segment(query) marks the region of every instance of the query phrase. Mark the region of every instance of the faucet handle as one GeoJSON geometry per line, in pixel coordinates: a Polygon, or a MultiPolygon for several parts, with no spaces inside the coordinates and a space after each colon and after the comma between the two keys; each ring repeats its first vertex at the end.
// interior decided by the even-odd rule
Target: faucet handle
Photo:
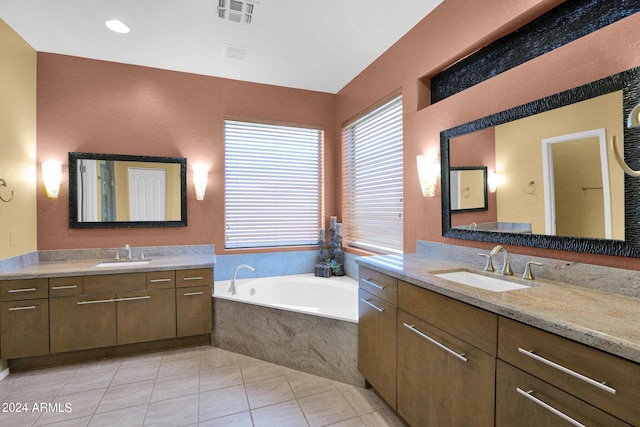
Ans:
{"type": "Polygon", "coordinates": [[[492,256],[489,254],[479,253],[478,256],[486,257],[487,258],[485,266],[483,270],[489,272],[494,272],[495,270],[493,266],[492,260],[492,256]]]}
{"type": "Polygon", "coordinates": [[[144,260],[145,258],[145,249],[141,249],[139,257],[139,259],[144,260]]]}
{"type": "Polygon", "coordinates": [[[119,251],[120,250],[117,249],[113,250],[115,252],[115,256],[114,259],[116,260],[120,260],[120,256],[119,251]]]}
{"type": "Polygon", "coordinates": [[[543,263],[531,261],[527,261],[529,262],[526,262],[525,270],[522,276],[522,279],[527,280],[534,280],[534,277],[531,270],[531,265],[543,266],[543,263]]]}

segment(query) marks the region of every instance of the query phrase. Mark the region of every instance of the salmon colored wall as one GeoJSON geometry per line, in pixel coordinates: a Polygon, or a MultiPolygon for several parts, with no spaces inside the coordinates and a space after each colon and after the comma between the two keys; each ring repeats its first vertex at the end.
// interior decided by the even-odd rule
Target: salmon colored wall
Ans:
{"type": "MultiPolygon", "coordinates": [[[[37,124],[37,142],[38,164],[51,158],[63,163],[64,178],[59,199],[47,199],[41,190],[37,193],[38,250],[80,248],[120,247],[128,243],[134,246],[164,245],[215,244],[218,255],[224,253],[223,136],[223,117],[227,115],[321,126],[325,129],[325,157],[335,158],[335,95],[264,85],[53,54],[38,53],[37,124]],[[94,229],[68,229],[68,204],[67,155],[69,151],[140,155],[187,157],[188,167],[188,226],[175,228],[94,229]],[[198,163],[209,165],[209,177],[205,200],[196,202],[190,167],[198,163]]],[[[325,176],[326,194],[334,194],[336,172],[333,162],[326,162],[325,176]]],[[[327,217],[336,210],[333,197],[326,197],[327,217]]]]}
{"type": "MultiPolygon", "coordinates": [[[[519,25],[530,20],[559,3],[551,0],[506,1],[484,0],[447,0],[338,93],[336,121],[339,125],[394,90],[402,87],[404,116],[404,159],[405,211],[404,244],[406,252],[415,252],[415,243],[417,239],[484,248],[492,248],[493,244],[453,239],[444,239],[441,235],[441,202],[439,194],[432,198],[423,198],[419,190],[415,158],[418,154],[439,150],[439,135],[440,131],[622,71],[640,66],[640,14],[636,14],[499,75],[431,106],[423,99],[425,92],[424,77],[430,77],[499,35],[505,34],[519,25]]],[[[640,270],[640,259],[624,258],[523,247],[510,247],[511,252],[640,270]]]]}

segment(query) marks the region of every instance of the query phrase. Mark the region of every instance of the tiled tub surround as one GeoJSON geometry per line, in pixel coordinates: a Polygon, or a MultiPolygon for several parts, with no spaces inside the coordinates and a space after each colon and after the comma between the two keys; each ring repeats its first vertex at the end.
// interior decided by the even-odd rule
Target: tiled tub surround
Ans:
{"type": "MultiPolygon", "coordinates": [[[[586,265],[548,259],[511,255],[514,276],[509,279],[532,286],[528,289],[500,292],[490,292],[459,284],[434,276],[432,272],[463,268],[481,271],[484,263],[477,253],[488,253],[488,251],[434,243],[418,242],[419,253],[391,256],[362,257],[357,260],[362,265],[424,288],[581,343],[627,359],[640,363],[640,291],[638,287],[638,273],[624,270],[586,265]],[[534,270],[536,281],[530,282],[520,280],[525,261],[541,261],[545,265],[534,270]]],[[[498,268],[503,260],[497,259],[496,264],[498,268]]]]}
{"type": "MultiPolygon", "coordinates": [[[[364,386],[364,380],[357,368],[357,318],[344,320],[290,311],[283,308],[277,308],[229,299],[228,294],[221,298],[215,298],[215,293],[226,290],[229,282],[217,282],[214,294],[214,322],[215,326],[212,336],[212,342],[215,346],[291,368],[350,384],[360,386],[364,386]]],[[[336,280],[352,285],[355,292],[358,283],[348,278],[317,278],[313,276],[297,275],[289,277],[301,277],[307,280],[325,281],[311,284],[316,287],[332,283],[336,280]]],[[[251,279],[248,283],[259,291],[260,279],[251,279]]],[[[243,281],[239,280],[237,284],[241,294],[243,281]]],[[[357,298],[353,298],[354,307],[357,313],[357,298]]],[[[266,280],[277,281],[277,276],[266,280]]]]}

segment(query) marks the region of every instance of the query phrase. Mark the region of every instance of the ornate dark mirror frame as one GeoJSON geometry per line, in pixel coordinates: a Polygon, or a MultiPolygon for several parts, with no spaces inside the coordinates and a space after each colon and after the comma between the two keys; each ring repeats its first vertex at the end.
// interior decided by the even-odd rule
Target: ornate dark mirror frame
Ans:
{"type": "MultiPolygon", "coordinates": [[[[625,174],[624,181],[625,203],[625,241],[541,235],[524,235],[474,230],[455,229],[451,227],[449,164],[449,142],[453,138],[550,110],[619,90],[623,90],[623,116],[621,120],[625,121],[632,108],[640,102],[640,68],[635,68],[588,84],[553,95],[440,132],[442,200],[442,236],[461,239],[546,248],[551,249],[640,258],[640,179],[630,177],[625,174]]],[[[640,169],[640,131],[625,128],[627,123],[623,123],[624,133],[624,158],[632,169],[640,169]]]]}
{"type": "Polygon", "coordinates": [[[69,172],[69,227],[73,229],[106,228],[130,228],[153,227],[182,227],[187,226],[187,200],[186,171],[187,165],[186,158],[143,156],[109,154],[69,152],[68,156],[69,172]],[[113,161],[127,161],[161,163],[176,163],[180,165],[180,220],[172,221],[126,221],[104,222],[82,222],[78,220],[78,181],[77,170],[78,160],[82,159],[104,160],[113,161]]]}

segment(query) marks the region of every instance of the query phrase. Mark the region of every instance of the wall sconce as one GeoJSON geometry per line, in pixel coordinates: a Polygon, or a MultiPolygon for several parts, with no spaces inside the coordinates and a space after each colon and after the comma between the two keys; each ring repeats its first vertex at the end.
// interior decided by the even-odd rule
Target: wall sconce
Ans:
{"type": "Polygon", "coordinates": [[[500,179],[500,176],[496,173],[490,173],[487,180],[488,188],[489,192],[496,192],[500,179]]]}
{"type": "Polygon", "coordinates": [[[193,178],[196,195],[196,200],[200,201],[204,199],[208,178],[208,170],[206,166],[202,165],[195,165],[193,168],[193,178]]]}
{"type": "Polygon", "coordinates": [[[62,176],[62,168],[60,163],[53,161],[48,161],[41,164],[43,180],[47,197],[50,198],[58,198],[59,192],[62,176]]]}
{"type": "Polygon", "coordinates": [[[434,197],[436,192],[437,180],[440,173],[440,167],[437,155],[418,155],[417,158],[418,175],[423,197],[434,197]]]}

